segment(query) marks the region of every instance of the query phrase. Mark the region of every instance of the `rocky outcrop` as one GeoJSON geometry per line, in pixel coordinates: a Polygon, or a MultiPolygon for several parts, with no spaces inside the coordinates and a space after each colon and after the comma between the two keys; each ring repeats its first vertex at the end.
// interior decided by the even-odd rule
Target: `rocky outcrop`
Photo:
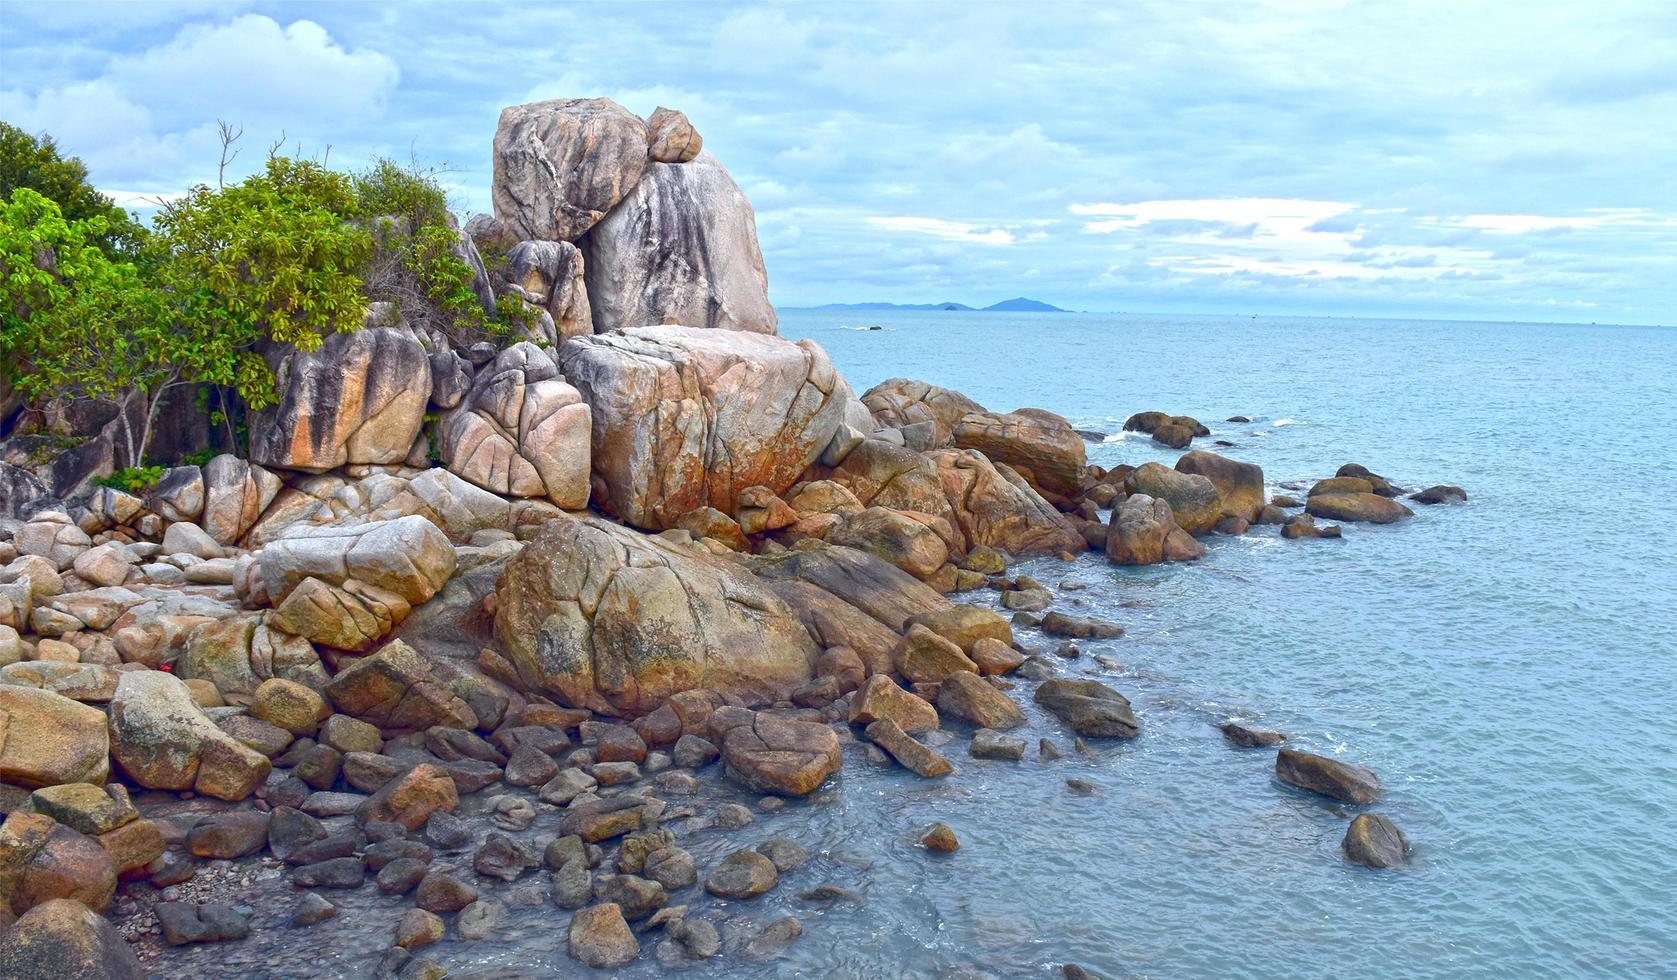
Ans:
{"type": "Polygon", "coordinates": [[[500,272],[503,289],[513,293],[526,302],[546,312],[553,325],[553,335],[549,340],[554,343],[593,332],[592,316],[584,274],[584,260],[581,250],[571,242],[531,240],[517,243],[508,252],[500,272]]]}
{"type": "Polygon", "coordinates": [[[544,497],[565,510],[585,508],[589,495],[591,426],[589,409],[576,389],[564,381],[549,354],[530,342],[520,342],[499,353],[476,377],[467,396],[442,424],[441,454],[449,470],[476,485],[505,497],[544,497]]]}
{"type": "Polygon", "coordinates": [[[652,711],[677,692],[702,688],[725,692],[757,704],[782,698],[807,681],[819,651],[791,608],[737,564],[590,516],[564,516],[549,522],[504,571],[498,587],[495,632],[522,683],[571,705],[614,715],[637,715],[652,711]]]}
{"type": "Polygon", "coordinates": [[[1074,496],[1081,487],[1086,467],[1084,441],[1063,418],[1038,410],[1004,414],[985,412],[966,415],[954,425],[953,438],[956,447],[977,450],[994,462],[1008,464],[1037,489],[1068,498],[1074,496]]]}
{"type": "Polygon", "coordinates": [[[630,193],[582,240],[585,274],[596,333],[665,323],[773,334],[778,318],[767,297],[767,283],[752,206],[723,167],[710,155],[701,153],[689,163],[652,163],[630,193]]]}
{"type": "Polygon", "coordinates": [[[758,484],[783,495],[818,457],[842,423],[847,389],[819,345],[745,333],[669,326],[643,328],[570,340],[559,351],[560,366],[593,411],[593,464],[597,505],[638,528],[671,528],[688,512],[707,505],[727,514],[734,513],[739,492],[758,484]]]}
{"type": "Polygon", "coordinates": [[[933,432],[930,448],[948,447],[953,444],[955,426],[965,416],[976,413],[986,413],[986,409],[960,392],[911,379],[895,378],[876,385],[861,396],[861,402],[869,410],[878,427],[903,429],[916,424],[930,422],[933,432]]]}
{"type": "Polygon", "coordinates": [[[122,673],[110,706],[110,740],[112,757],[132,782],[151,789],[189,790],[227,800],[241,800],[250,794],[269,775],[270,760],[222,731],[204,713],[183,681],[164,672],[144,670],[122,673]]]}
{"type": "Polygon", "coordinates": [[[307,353],[286,348],[270,354],[281,399],[277,407],[253,414],[250,461],[263,465],[318,473],[348,464],[391,464],[406,460],[420,431],[432,387],[429,358],[419,339],[407,328],[369,327],[354,331],[329,335],[318,350],[307,353]]]}
{"type": "Polygon", "coordinates": [[[1223,516],[1240,518],[1249,521],[1257,520],[1266,502],[1263,472],[1257,465],[1238,461],[1207,451],[1195,450],[1184,454],[1175,465],[1176,472],[1204,476],[1210,481],[1220,496],[1223,516]]]}
{"type": "Polygon", "coordinates": [[[502,110],[493,141],[491,202],[502,233],[512,240],[574,241],[586,234],[637,185],[648,165],[648,134],[644,121],[608,98],[551,100],[509,107],[502,110]]]}
{"type": "Polygon", "coordinates": [[[1190,445],[1193,438],[1210,435],[1210,430],[1192,416],[1171,416],[1161,412],[1149,411],[1136,414],[1127,419],[1123,427],[1125,431],[1137,431],[1150,434],[1154,441],[1175,449],[1183,449],[1190,445]]]}
{"type": "Polygon", "coordinates": [[[1169,503],[1176,524],[1191,535],[1208,533],[1223,515],[1222,499],[1215,485],[1206,477],[1196,474],[1180,473],[1153,461],[1134,469],[1125,479],[1125,490],[1131,494],[1144,494],[1169,503]]]}

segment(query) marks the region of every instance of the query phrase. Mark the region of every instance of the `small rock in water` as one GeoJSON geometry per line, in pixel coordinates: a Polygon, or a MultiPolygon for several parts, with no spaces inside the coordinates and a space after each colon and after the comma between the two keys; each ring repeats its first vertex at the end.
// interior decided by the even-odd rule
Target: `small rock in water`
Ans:
{"type": "Polygon", "coordinates": [[[931,825],[922,835],[920,839],[922,844],[930,850],[947,853],[959,850],[960,843],[954,831],[946,824],[939,822],[931,825]]]}
{"type": "Polygon", "coordinates": [[[1238,746],[1250,748],[1271,747],[1285,741],[1285,736],[1280,733],[1250,728],[1233,721],[1220,725],[1219,729],[1228,741],[1238,746]]]}
{"type": "Polygon", "coordinates": [[[1063,753],[1055,744],[1052,740],[1045,738],[1039,739],[1039,759],[1046,762],[1053,761],[1063,758],[1063,753]]]}
{"type": "Polygon", "coordinates": [[[1392,868],[1406,863],[1408,849],[1405,837],[1392,821],[1380,814],[1364,813],[1353,819],[1342,842],[1343,851],[1348,861],[1373,868],[1392,868]]]}
{"type": "Polygon", "coordinates": [[[775,887],[779,882],[779,873],[774,863],[768,858],[754,851],[737,851],[724,858],[717,868],[705,882],[705,889],[712,894],[726,898],[748,898],[760,895],[775,887]]]}
{"type": "Polygon", "coordinates": [[[751,812],[745,806],[735,803],[730,803],[723,806],[718,809],[713,819],[713,825],[720,829],[739,829],[749,825],[753,819],[751,812]]]}
{"type": "Polygon", "coordinates": [[[810,859],[809,851],[794,841],[784,836],[776,836],[756,846],[757,851],[770,859],[780,873],[787,873],[801,866],[810,859]]]}
{"type": "Polygon", "coordinates": [[[779,955],[791,941],[800,936],[803,930],[799,920],[791,916],[782,916],[768,924],[744,944],[740,951],[747,957],[754,959],[764,959],[779,955]]]}
{"type": "Polygon", "coordinates": [[[438,810],[432,813],[426,823],[424,834],[426,840],[440,851],[451,851],[463,848],[470,844],[472,837],[470,827],[461,819],[452,814],[438,810]]]}
{"type": "Polygon", "coordinates": [[[813,888],[800,893],[798,897],[803,900],[813,902],[823,902],[846,901],[860,903],[864,896],[860,892],[842,887],[832,883],[823,883],[813,888]]]}
{"type": "Polygon", "coordinates": [[[311,926],[337,915],[337,909],[327,900],[314,892],[306,892],[296,905],[290,924],[295,927],[311,926]]]}
{"type": "Polygon", "coordinates": [[[1276,779],[1284,783],[1350,804],[1367,805],[1377,800],[1382,792],[1377,775],[1366,768],[1320,756],[1288,749],[1280,749],[1275,766],[1276,779]]]}
{"type": "Polygon", "coordinates": [[[1061,969],[1065,980],[1102,980],[1099,976],[1076,964],[1064,964],[1061,969]]]}
{"type": "Polygon", "coordinates": [[[991,729],[983,728],[974,733],[970,749],[971,755],[976,758],[1010,761],[1022,761],[1027,745],[1022,739],[1005,735],[991,729]]]}
{"type": "Polygon", "coordinates": [[[395,932],[395,944],[405,949],[411,949],[435,943],[443,937],[445,929],[443,920],[435,914],[419,908],[409,910],[400,921],[395,932]]]}
{"type": "Polygon", "coordinates": [[[757,804],[759,809],[766,813],[776,813],[784,809],[786,802],[784,798],[772,795],[763,797],[758,800],[757,804]]]}
{"type": "Polygon", "coordinates": [[[571,957],[584,965],[598,969],[610,969],[623,966],[634,960],[641,950],[619,908],[616,904],[606,903],[583,908],[573,913],[568,932],[568,950],[571,957]]]}
{"type": "Polygon", "coordinates": [[[1065,781],[1068,788],[1077,793],[1085,795],[1091,795],[1097,792],[1097,787],[1092,783],[1082,779],[1076,778],[1069,778],[1065,781]]]}
{"type": "Polygon", "coordinates": [[[697,959],[705,959],[715,956],[721,949],[720,937],[713,924],[703,919],[685,918],[669,930],[670,934],[685,950],[688,956],[697,959]]]}

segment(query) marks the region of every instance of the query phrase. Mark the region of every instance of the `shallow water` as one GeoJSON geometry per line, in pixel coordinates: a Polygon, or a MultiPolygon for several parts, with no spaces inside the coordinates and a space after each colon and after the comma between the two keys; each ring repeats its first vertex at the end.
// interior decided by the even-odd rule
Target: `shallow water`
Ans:
{"type": "MultiPolygon", "coordinates": [[[[699,816],[672,825],[704,871],[726,851],[785,833],[818,855],[761,900],[721,904],[690,891],[675,896],[723,925],[797,915],[805,931],[779,959],[753,963],[733,954],[682,971],[692,977],[1051,977],[1068,961],[1110,977],[1652,976],[1666,973],[1677,946],[1670,885],[1677,842],[1677,656],[1668,632],[1677,601],[1667,486],[1675,476],[1677,331],[1632,328],[1327,320],[784,312],[782,333],[819,341],[858,391],[898,374],[956,387],[994,409],[1046,406],[1083,427],[1115,433],[1129,413],[1155,409],[1198,416],[1277,485],[1324,476],[1355,460],[1407,487],[1459,482],[1472,496],[1468,506],[1423,508],[1399,527],[1348,527],[1343,541],[1281,541],[1273,528],[1208,541],[1209,555],[1196,565],[1118,570],[1097,556],[1019,565],[1055,589],[1057,608],[1123,622],[1123,639],[1088,642],[1064,671],[1099,676],[1134,701],[1143,735],[1077,757],[1067,732],[1017,687],[1032,748],[1023,763],[970,760],[963,737],[943,747],[960,771],[936,783],[866,764],[857,747],[826,790],[736,832],[699,828],[704,816],[737,796],[711,768],[699,798],[669,797],[699,816]],[[1374,767],[1387,789],[1377,808],[1403,827],[1416,851],[1408,869],[1384,873],[1347,865],[1337,853],[1349,813],[1272,781],[1273,751],[1231,749],[1212,726],[1233,716],[1290,733],[1291,744],[1374,767]],[[928,855],[914,841],[931,820],[949,822],[964,844],[954,856],[928,855]],[[810,905],[796,895],[825,881],[863,892],[861,904],[810,905]],[[1054,737],[1068,757],[1045,765],[1034,750],[1037,737],[1054,737]],[[1097,783],[1096,796],[1071,794],[1066,777],[1097,783]]],[[[256,939],[171,958],[187,973],[208,975],[365,976],[409,901],[328,893],[345,914],[311,930],[287,930],[291,889],[277,877],[257,897],[256,939]]],[[[496,941],[443,943],[423,951],[458,974],[591,975],[564,957],[566,914],[551,906],[514,912],[496,941]]],[[[1099,464],[1175,459],[1143,438],[1090,445],[1099,464]]],[[[621,976],[660,975],[652,943],[621,976]]],[[[558,815],[544,815],[522,838],[551,834],[558,815]]],[[[485,894],[546,885],[542,873],[485,894]]],[[[1026,646],[1051,647],[1038,632],[1019,631],[1026,646]]]]}

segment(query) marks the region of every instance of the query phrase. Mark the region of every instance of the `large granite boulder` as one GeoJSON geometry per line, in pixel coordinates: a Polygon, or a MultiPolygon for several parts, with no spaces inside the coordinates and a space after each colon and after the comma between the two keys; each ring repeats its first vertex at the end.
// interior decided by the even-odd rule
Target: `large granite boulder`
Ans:
{"type": "Polygon", "coordinates": [[[939,450],[924,454],[871,437],[852,450],[826,478],[847,489],[863,504],[926,514],[945,519],[957,533],[960,554],[983,545],[1014,554],[1045,554],[1086,549],[1085,540],[1069,521],[1008,466],[996,464],[977,450],[939,450]]]}
{"type": "Polygon", "coordinates": [[[1250,521],[1256,520],[1267,502],[1262,469],[1255,464],[1242,462],[1208,451],[1193,450],[1180,457],[1175,466],[1176,472],[1204,476],[1212,483],[1221,498],[1223,515],[1250,521]]]}
{"type": "Polygon", "coordinates": [[[0,781],[16,786],[30,788],[80,782],[103,783],[109,775],[106,721],[103,712],[53,692],[8,684],[0,685],[0,781]]]}
{"type": "Polygon", "coordinates": [[[468,395],[442,425],[441,454],[449,470],[476,485],[505,497],[545,497],[563,509],[581,509],[587,505],[590,482],[590,411],[577,390],[563,380],[550,354],[530,342],[520,342],[499,353],[491,365],[478,372],[468,395]]]}
{"type": "Polygon", "coordinates": [[[993,461],[1007,464],[1016,470],[1038,489],[1069,498],[1080,491],[1086,468],[1084,440],[1064,419],[1040,410],[1022,410],[1006,414],[984,412],[965,415],[954,425],[953,436],[955,447],[977,450],[993,461]]]}
{"type": "Polygon", "coordinates": [[[822,349],[811,341],[792,342],[768,335],[661,325],[573,339],[559,349],[560,366],[592,410],[595,504],[635,526],[650,529],[673,528],[688,511],[707,506],[732,515],[740,491],[759,484],[782,496],[817,459],[843,421],[848,390],[822,349]]]}
{"type": "Polygon", "coordinates": [[[34,906],[0,937],[0,976],[50,978],[57,980],[143,980],[148,975],[133,951],[109,920],[74,899],[53,899],[34,906]]]}
{"type": "Polygon", "coordinates": [[[1125,490],[1131,494],[1143,494],[1164,501],[1170,505],[1176,524],[1191,535],[1208,534],[1224,514],[1221,496],[1212,481],[1202,475],[1178,472],[1155,462],[1148,462],[1132,471],[1125,479],[1125,490]]]}
{"type": "Polygon", "coordinates": [[[752,206],[726,171],[711,155],[702,153],[689,163],[653,163],[628,195],[583,239],[584,267],[595,332],[668,323],[771,334],[777,330],[777,316],[767,297],[767,283],[752,206]]]}
{"type": "Polygon", "coordinates": [[[986,412],[986,408],[959,392],[911,379],[893,378],[874,386],[861,396],[861,402],[869,410],[878,426],[900,429],[923,422],[932,422],[934,431],[933,445],[940,448],[952,445],[955,425],[967,415],[986,412]]]}
{"type": "Polygon", "coordinates": [[[1385,524],[1394,523],[1413,516],[1413,512],[1403,504],[1371,492],[1314,492],[1307,498],[1306,509],[1309,515],[1331,520],[1385,524]]]}
{"type": "Polygon", "coordinates": [[[545,311],[554,324],[554,343],[593,332],[592,317],[584,275],[584,260],[581,250],[571,242],[531,240],[517,243],[508,252],[500,273],[503,286],[525,301],[545,311]]]}
{"type": "Polygon", "coordinates": [[[1108,527],[1105,548],[1108,559],[1116,565],[1144,565],[1170,561],[1194,560],[1204,555],[1205,548],[1176,524],[1171,507],[1167,502],[1144,494],[1134,494],[1114,509],[1108,527]]]}
{"type": "Polygon", "coordinates": [[[353,526],[314,526],[295,528],[261,550],[257,565],[269,600],[279,604],[306,578],[314,577],[339,587],[351,579],[394,593],[415,607],[433,596],[455,571],[456,554],[446,535],[436,524],[415,514],[391,520],[375,521],[353,526]]]}
{"type": "Polygon", "coordinates": [[[502,234],[514,241],[531,239],[574,242],[592,228],[640,182],[650,160],[646,122],[608,98],[551,100],[503,108],[493,141],[491,198],[502,234]]]}
{"type": "Polygon", "coordinates": [[[754,792],[790,796],[805,796],[821,786],[829,776],[838,771],[842,762],[841,744],[834,730],[826,725],[791,719],[767,712],[742,712],[744,723],[728,727],[722,738],[722,756],[727,777],[754,792]]]}
{"type": "Polygon", "coordinates": [[[75,900],[95,910],[103,910],[114,894],[116,883],[115,863],[98,840],[57,822],[44,814],[14,810],[0,827],[0,914],[23,915],[35,906],[57,899],[75,900]]]}
{"type": "Polygon", "coordinates": [[[523,683],[570,706],[616,715],[637,715],[653,711],[674,693],[708,688],[757,703],[786,698],[793,689],[808,681],[819,650],[790,607],[736,563],[656,537],[642,535],[593,516],[565,516],[550,521],[509,565],[499,582],[495,634],[523,683]]]}
{"type": "Polygon", "coordinates": [[[338,712],[365,721],[382,729],[401,730],[422,730],[437,726],[468,729],[476,727],[478,719],[472,708],[452,691],[446,680],[439,675],[432,662],[402,641],[396,639],[374,654],[354,661],[324,685],[323,694],[338,712]]]}
{"type": "Polygon", "coordinates": [[[250,461],[267,466],[321,473],[348,464],[393,464],[407,459],[421,428],[432,386],[429,356],[418,338],[410,330],[393,327],[365,327],[357,331],[330,334],[317,351],[304,353],[287,347],[269,354],[282,398],[276,407],[253,414],[250,461]]]}
{"type": "Polygon", "coordinates": [[[207,717],[184,682],[166,672],[143,670],[122,673],[110,706],[109,734],[112,758],[133,783],[150,789],[191,790],[228,801],[246,798],[267,776],[271,767],[268,759],[222,730],[207,717]]]}

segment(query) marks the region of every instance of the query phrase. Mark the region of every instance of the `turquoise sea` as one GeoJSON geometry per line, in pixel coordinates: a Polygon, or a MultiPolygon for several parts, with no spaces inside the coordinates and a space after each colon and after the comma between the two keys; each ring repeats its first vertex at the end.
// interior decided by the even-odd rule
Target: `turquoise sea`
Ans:
{"type": "MultiPolygon", "coordinates": [[[[1059,607],[1118,619],[1129,631],[1120,640],[1090,644],[1069,669],[1099,676],[1135,701],[1144,734],[1089,761],[1011,764],[956,758],[963,771],[941,785],[848,766],[821,843],[885,855],[854,878],[868,890],[865,906],[822,914],[791,949],[791,969],[811,975],[1047,975],[1067,960],[1112,977],[1670,977],[1677,953],[1677,667],[1677,526],[1668,497],[1677,475],[1677,329],[1314,318],[784,312],[782,334],[819,341],[859,392],[890,376],[912,376],[959,389],[994,410],[1037,405],[1109,434],[1136,410],[1194,414],[1234,446],[1220,451],[1262,465],[1270,484],[1319,478],[1354,460],[1407,487],[1456,482],[1471,494],[1467,506],[1425,508],[1397,527],[1348,527],[1343,541],[1281,541],[1272,527],[1209,542],[1209,555],[1196,565],[1119,570],[1092,554],[1070,568],[1050,559],[1028,568],[1049,585],[1076,578],[1090,589],[1059,593],[1059,607]],[[1374,767],[1388,791],[1376,808],[1398,822],[1414,845],[1412,866],[1386,873],[1348,865],[1337,855],[1348,814],[1272,781],[1273,751],[1232,749],[1211,725],[1234,717],[1288,732],[1293,745],[1374,767]],[[935,818],[952,824],[965,844],[953,860],[927,860],[904,832],[935,818]],[[1100,785],[1097,797],[1071,796],[1060,783],[1072,774],[1100,785]]],[[[1089,446],[1091,463],[1172,461],[1177,454],[1135,437],[1089,446]]]]}

